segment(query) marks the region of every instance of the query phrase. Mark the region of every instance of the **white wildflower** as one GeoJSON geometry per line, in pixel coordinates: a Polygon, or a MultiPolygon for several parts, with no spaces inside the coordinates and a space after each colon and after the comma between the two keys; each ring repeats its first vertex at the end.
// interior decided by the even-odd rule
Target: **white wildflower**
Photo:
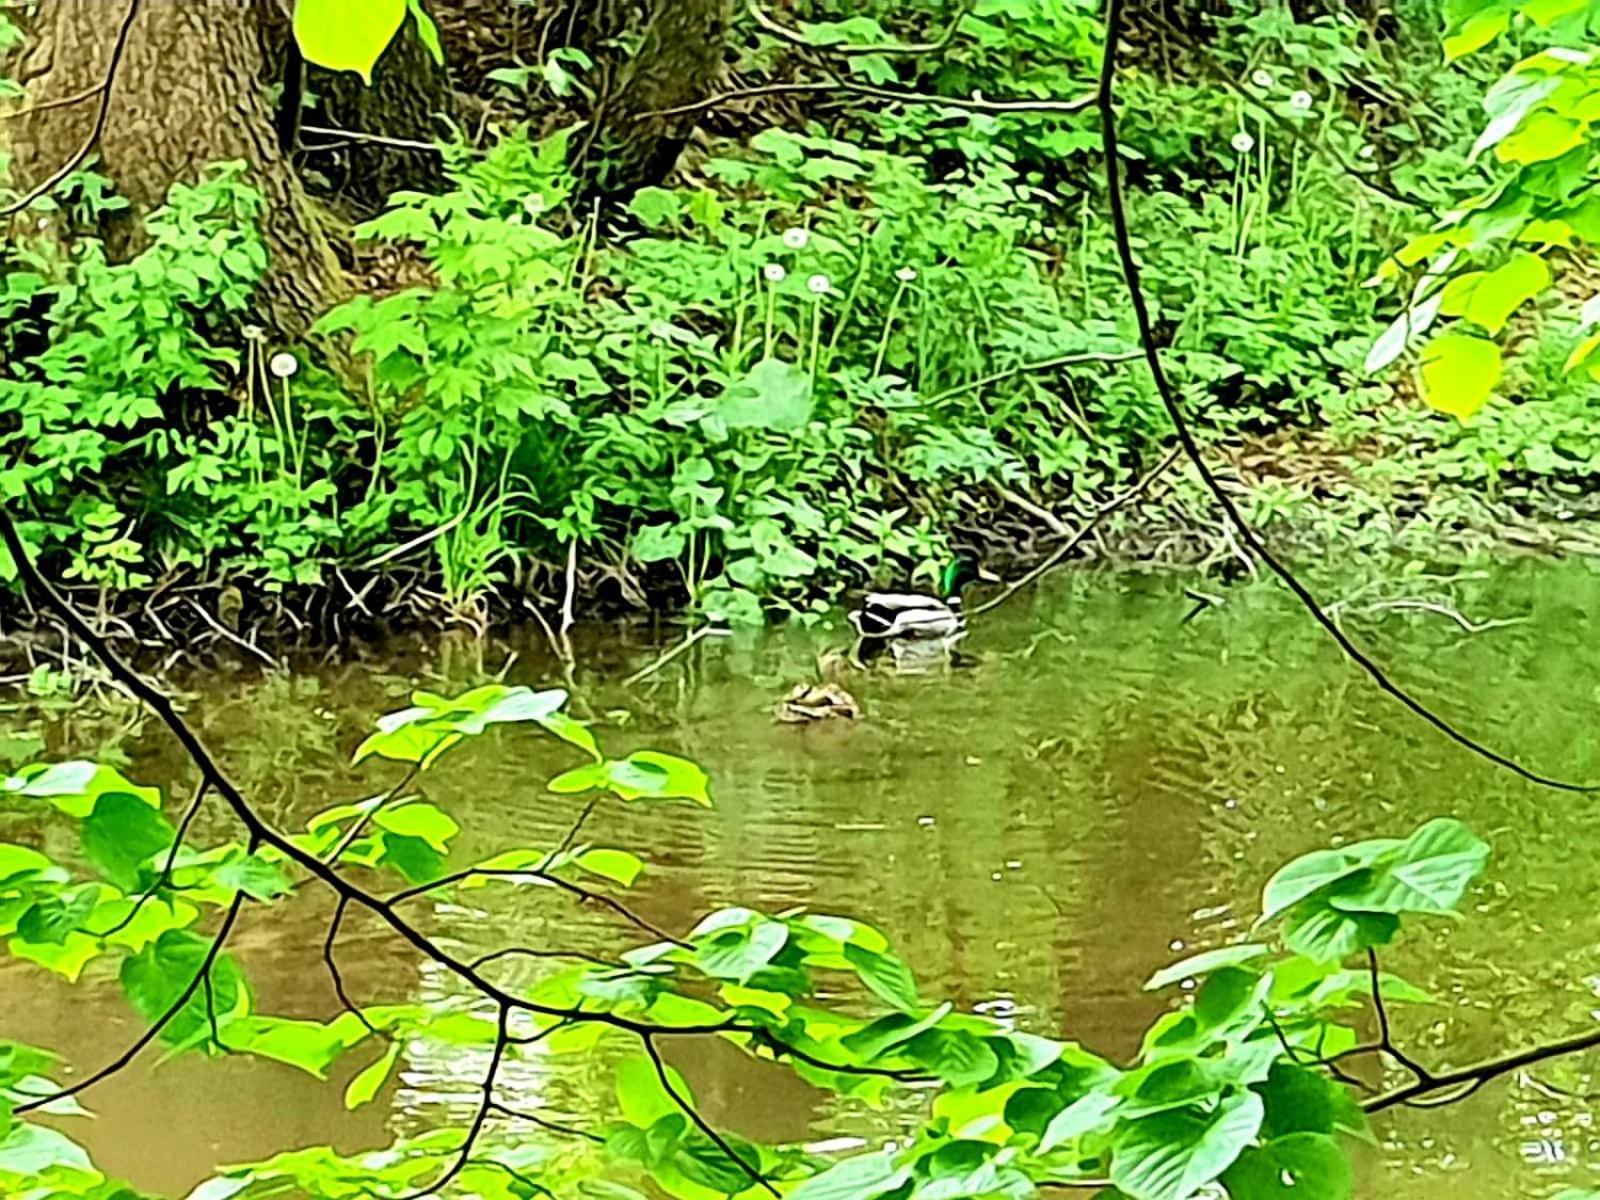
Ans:
{"type": "Polygon", "coordinates": [[[1272,73],[1264,68],[1258,68],[1251,74],[1251,81],[1256,87],[1265,89],[1273,86],[1275,81],[1272,73]]]}
{"type": "Polygon", "coordinates": [[[830,278],[826,275],[818,273],[809,277],[807,281],[807,287],[814,294],[820,296],[829,292],[832,286],[830,278]]]}
{"type": "Polygon", "coordinates": [[[1374,157],[1376,153],[1376,146],[1370,143],[1362,146],[1358,152],[1358,157],[1362,159],[1370,159],[1374,157]]]}
{"type": "Polygon", "coordinates": [[[900,282],[908,284],[915,281],[918,277],[918,273],[913,267],[905,266],[896,271],[896,277],[900,282]]]}
{"type": "Polygon", "coordinates": [[[1254,139],[1248,132],[1240,131],[1233,136],[1230,143],[1233,150],[1237,153],[1242,155],[1249,154],[1253,149],[1255,145],[1254,139]]]}
{"type": "Polygon", "coordinates": [[[1307,90],[1301,89],[1292,93],[1289,99],[1290,108],[1296,112],[1309,112],[1313,105],[1313,95],[1307,90]]]}
{"type": "Polygon", "coordinates": [[[272,375],[281,379],[286,379],[294,375],[299,370],[299,362],[295,355],[286,351],[277,353],[269,360],[268,367],[272,375]]]}
{"type": "Polygon", "coordinates": [[[787,276],[787,271],[783,265],[776,263],[769,263],[763,269],[762,275],[768,282],[776,284],[784,281],[787,276]]]}
{"type": "Polygon", "coordinates": [[[782,238],[784,245],[790,249],[797,251],[805,249],[809,242],[809,234],[806,229],[799,227],[793,227],[783,233],[782,238]]]}

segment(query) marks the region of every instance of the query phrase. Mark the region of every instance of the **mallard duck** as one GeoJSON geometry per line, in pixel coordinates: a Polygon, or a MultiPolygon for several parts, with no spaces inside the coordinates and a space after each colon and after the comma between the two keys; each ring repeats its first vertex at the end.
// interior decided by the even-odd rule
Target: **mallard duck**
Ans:
{"type": "Polygon", "coordinates": [[[994,581],[996,577],[982,569],[975,558],[962,554],[945,568],[941,582],[941,596],[917,593],[873,592],[863,597],[860,607],[848,613],[848,618],[858,635],[857,658],[864,660],[888,646],[893,647],[898,658],[903,646],[909,652],[914,646],[919,657],[930,650],[936,653],[947,650],[965,635],[967,626],[961,593],[968,583],[981,579],[994,581]]]}
{"type": "Polygon", "coordinates": [[[861,718],[862,710],[855,698],[835,683],[799,683],[775,705],[774,714],[778,721],[796,724],[833,719],[854,720],[861,718]]]}

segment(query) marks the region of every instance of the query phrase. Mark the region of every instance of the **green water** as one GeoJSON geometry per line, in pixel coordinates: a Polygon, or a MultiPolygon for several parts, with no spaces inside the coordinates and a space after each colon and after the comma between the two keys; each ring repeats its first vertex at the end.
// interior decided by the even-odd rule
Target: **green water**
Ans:
{"type": "MultiPolygon", "coordinates": [[[[716,810],[612,808],[588,829],[596,840],[642,848],[651,862],[635,906],[660,924],[682,929],[704,910],[732,902],[858,914],[885,929],[925,982],[925,989],[1121,1056],[1168,1000],[1140,992],[1142,980],[1175,955],[1226,940],[1252,919],[1261,882],[1286,857],[1343,839],[1404,832],[1434,814],[1459,816],[1494,844],[1495,856],[1464,922],[1414,926],[1384,963],[1433,991],[1438,1003],[1397,1013],[1398,1036],[1423,1060],[1448,1065],[1591,1025],[1600,1011],[1600,811],[1591,799],[1535,789],[1462,753],[1372,689],[1275,589],[1244,584],[1186,623],[1193,604],[1174,579],[1082,574],[1013,601],[974,625],[971,670],[919,677],[859,676],[845,681],[868,711],[859,725],[777,726],[770,705],[839,635],[797,630],[705,641],[646,681],[621,683],[661,649],[640,633],[597,627],[577,638],[576,705],[614,752],[648,745],[694,756],[713,776],[716,810]]],[[[1519,565],[1450,585],[1427,579],[1351,598],[1346,620],[1409,685],[1477,734],[1551,773],[1600,780],[1600,580],[1581,568],[1519,565]],[[1472,621],[1515,621],[1470,635],[1447,613],[1365,608],[1383,597],[1446,602],[1472,621]]],[[[241,1161],[312,1143],[355,1149],[468,1114],[484,1065],[474,1053],[411,1057],[375,1106],[346,1115],[340,1078],[324,1085],[269,1062],[144,1061],[87,1097],[100,1118],[80,1133],[104,1168],[149,1188],[182,1192],[218,1161],[241,1161]]],[[[390,647],[352,663],[262,681],[251,671],[183,681],[191,715],[249,794],[281,821],[374,790],[384,773],[345,765],[374,712],[399,706],[409,685],[461,687],[504,671],[508,682],[559,683],[560,668],[533,634],[507,644],[455,640],[390,647]]],[[[1540,1196],[1600,1177],[1600,1137],[1583,1102],[1549,1098],[1535,1081],[1510,1078],[1454,1109],[1386,1115],[1362,1164],[1363,1197],[1540,1196]]],[[[425,790],[465,826],[463,856],[558,838],[575,807],[541,788],[570,758],[550,742],[513,731],[460,750],[425,790]]],[[[889,1136],[908,1113],[864,1115],[721,1046],[685,1045],[676,1054],[711,1119],[753,1137],[889,1136]]],[[[114,1056],[137,1029],[113,986],[73,990],[23,966],[0,968],[0,1034],[62,1049],[80,1069],[114,1056]]],[[[326,1017],[336,1010],[316,954],[330,905],[311,892],[244,927],[233,942],[267,1012],[326,1017]]],[[[482,910],[439,904],[427,924],[475,952],[518,941],[603,945],[615,926],[554,896],[480,892],[482,910]]],[[[193,775],[157,728],[118,709],[103,717],[50,717],[42,728],[51,755],[121,747],[137,776],[187,793],[193,775]]],[[[371,925],[350,921],[342,954],[352,992],[370,1002],[450,994],[452,982],[400,953],[371,925]]],[[[511,1100],[582,1119],[602,1085],[593,1067],[575,1076],[551,1062],[502,1079],[511,1100]]],[[[1585,1061],[1540,1077],[1586,1092],[1585,1061]]]]}

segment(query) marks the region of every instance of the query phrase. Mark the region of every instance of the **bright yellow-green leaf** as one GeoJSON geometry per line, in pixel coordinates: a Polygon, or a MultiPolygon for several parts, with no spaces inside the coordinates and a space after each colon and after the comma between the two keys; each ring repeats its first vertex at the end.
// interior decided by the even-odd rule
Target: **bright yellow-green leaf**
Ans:
{"type": "Polygon", "coordinates": [[[1496,146],[1496,155],[1503,162],[1535,163],[1557,158],[1583,143],[1586,128],[1579,123],[1546,111],[1538,111],[1527,116],[1518,128],[1496,146]]]}
{"type": "Polygon", "coordinates": [[[1443,44],[1448,61],[1454,61],[1477,50],[1490,43],[1508,28],[1510,20],[1510,10],[1500,9],[1477,13],[1445,37],[1443,44]]]}
{"type": "Polygon", "coordinates": [[[392,1072],[399,1055],[401,1044],[397,1039],[391,1042],[387,1052],[379,1059],[365,1068],[352,1079],[345,1092],[344,1101],[347,1110],[353,1110],[367,1104],[375,1098],[392,1072]]]}
{"type": "Polygon", "coordinates": [[[1600,349],[1600,330],[1596,330],[1584,338],[1576,345],[1566,361],[1564,368],[1565,372],[1570,372],[1583,365],[1589,365],[1597,349],[1600,349]]]}
{"type": "Polygon", "coordinates": [[[1439,311],[1446,316],[1462,316],[1466,311],[1475,290],[1487,272],[1474,270],[1466,272],[1453,278],[1442,291],[1439,311]]]}
{"type": "Polygon", "coordinates": [[[349,70],[357,72],[369,83],[372,68],[399,30],[407,11],[406,0],[297,0],[293,21],[294,35],[302,53],[308,62],[336,71],[349,70]]]}
{"type": "Polygon", "coordinates": [[[1579,11],[1586,7],[1590,0],[1526,0],[1519,6],[1524,15],[1540,26],[1547,27],[1563,17],[1579,11]]]}
{"type": "Polygon", "coordinates": [[[1423,398],[1434,409],[1452,415],[1465,422],[1482,408],[1499,380],[1503,369],[1500,348],[1490,340],[1450,330],[1437,336],[1423,350],[1420,372],[1423,398]]]}
{"type": "Polygon", "coordinates": [[[1516,309],[1550,285],[1551,274],[1548,266],[1540,256],[1520,250],[1500,266],[1489,272],[1472,272],[1453,281],[1445,290],[1441,310],[1447,314],[1460,316],[1493,334],[1498,334],[1516,309]]]}
{"type": "Polygon", "coordinates": [[[584,871],[613,881],[626,887],[632,885],[644,866],[638,856],[623,850],[601,848],[586,851],[576,856],[576,863],[584,871]]]}

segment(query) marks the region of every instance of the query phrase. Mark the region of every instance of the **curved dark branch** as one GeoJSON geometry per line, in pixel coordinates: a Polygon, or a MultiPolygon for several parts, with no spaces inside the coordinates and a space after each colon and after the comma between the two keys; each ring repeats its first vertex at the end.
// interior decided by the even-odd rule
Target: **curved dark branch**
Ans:
{"type": "Polygon", "coordinates": [[[1367,1113],[1376,1113],[1399,1105],[1426,1106],[1449,1103],[1463,1098],[1494,1079],[1546,1061],[1600,1047],[1600,1029],[1496,1058],[1485,1060],[1453,1071],[1441,1072],[1363,1102],[1362,1107],[1367,1113]]]}
{"type": "Polygon", "coordinates": [[[383,1036],[382,1032],[371,1022],[362,1009],[353,1002],[347,991],[341,970],[338,965],[336,955],[336,943],[343,919],[348,909],[349,897],[340,895],[335,911],[330,921],[323,947],[322,956],[336,995],[344,1009],[352,1014],[372,1035],[383,1036]]]}
{"type": "Polygon", "coordinates": [[[427,1200],[440,1194],[441,1190],[459,1175],[471,1160],[473,1149],[494,1106],[495,1083],[509,1043],[509,1009],[502,1005],[498,1011],[497,1036],[486,1073],[481,1086],[483,1096],[456,1160],[440,1177],[427,1187],[401,1198],[401,1200],[427,1200]]]}
{"type": "Polygon", "coordinates": [[[209,975],[228,937],[231,933],[246,897],[243,892],[238,892],[227,910],[222,923],[199,969],[174,1001],[122,1054],[92,1074],[51,1094],[17,1105],[13,1111],[19,1115],[44,1108],[65,1098],[77,1095],[102,1082],[127,1067],[141,1051],[154,1042],[162,1030],[189,1002],[202,986],[210,988],[209,975]]]}
{"type": "Polygon", "coordinates": [[[774,1196],[780,1196],[779,1191],[758,1169],[747,1162],[736,1152],[726,1138],[715,1129],[678,1090],[651,1036],[647,1034],[640,1037],[654,1066],[663,1089],[690,1121],[713,1142],[715,1146],[753,1182],[774,1196]]]}
{"type": "Polygon", "coordinates": [[[1123,0],[1108,0],[1104,52],[1100,81],[1095,100],[1101,120],[1107,196],[1119,261],[1152,381],[1186,455],[1205,486],[1246,547],[1286,585],[1314,621],[1330,636],[1347,658],[1363,670],[1380,689],[1452,741],[1476,755],[1535,784],[1562,791],[1588,793],[1600,789],[1540,774],[1468,735],[1398,685],[1363,649],[1354,643],[1328,614],[1316,597],[1265,544],[1208,464],[1163,364],[1133,248],[1123,189],[1116,112],[1117,45],[1123,30],[1123,0]]]}

